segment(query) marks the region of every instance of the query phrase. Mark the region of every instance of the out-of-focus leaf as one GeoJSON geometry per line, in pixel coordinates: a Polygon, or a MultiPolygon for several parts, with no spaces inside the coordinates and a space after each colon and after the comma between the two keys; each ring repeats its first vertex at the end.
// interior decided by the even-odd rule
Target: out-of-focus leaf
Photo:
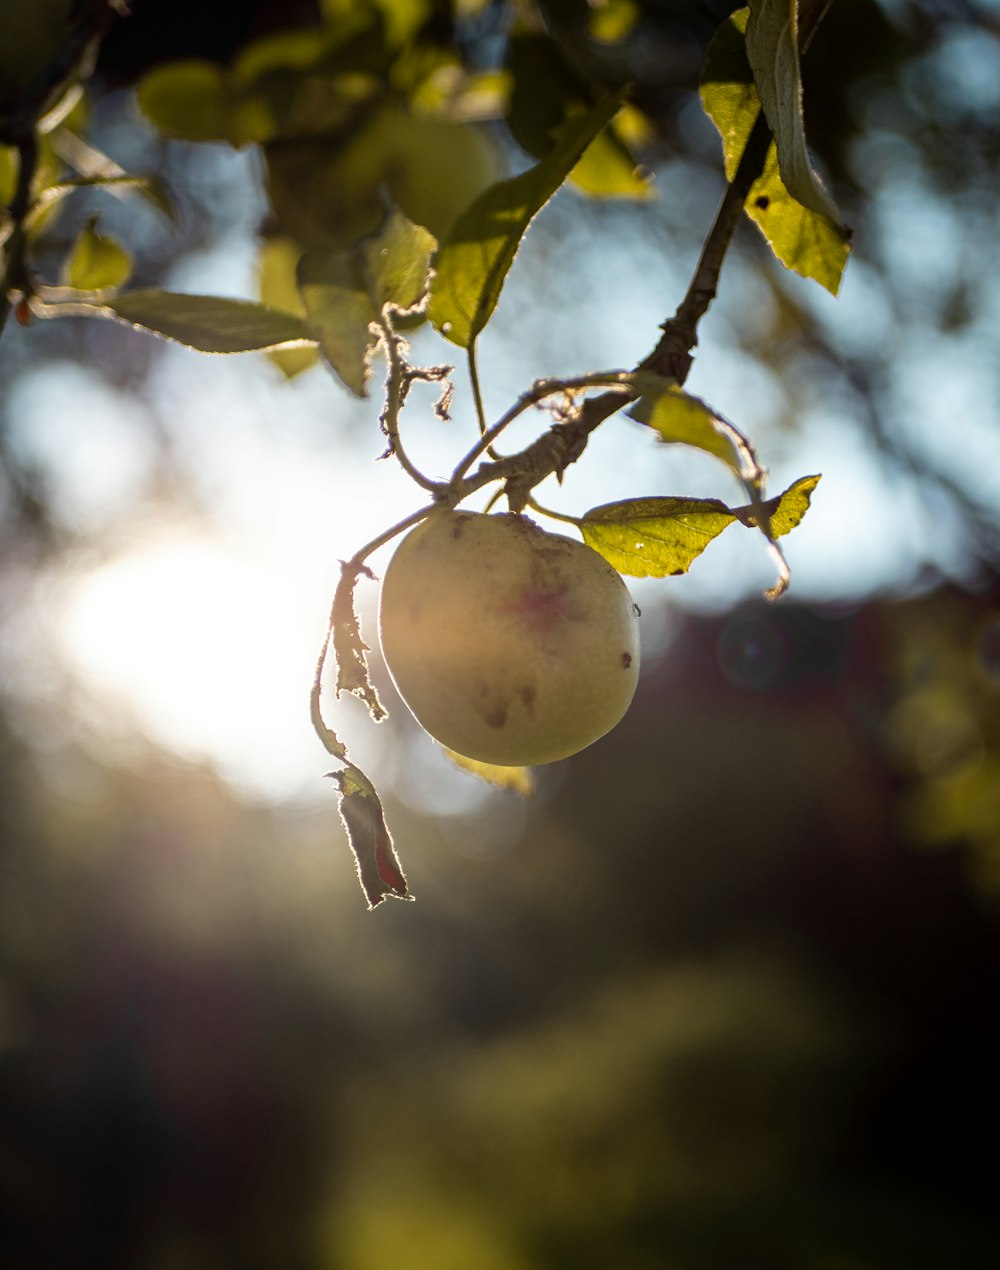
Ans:
{"type": "Polygon", "coordinates": [[[550,155],[525,173],[491,186],[459,217],[438,256],[429,309],[430,320],[445,337],[461,347],[470,348],[492,315],[504,282],[526,230],[537,213],[554,194],[592,140],[613,117],[621,103],[617,96],[601,103],[585,114],[571,120],[550,155]]]}
{"type": "Polygon", "coordinates": [[[173,62],[150,71],[137,86],[137,103],[148,120],[168,134],[191,141],[229,141],[234,143],[232,109],[223,69],[213,62],[196,60],[173,62]]]}
{"type": "Polygon", "coordinates": [[[375,304],[380,309],[387,304],[404,313],[418,306],[426,297],[431,259],[438,244],[429,231],[411,221],[397,209],[393,209],[381,231],[363,246],[363,255],[370,293],[375,304]]]}
{"type": "Polygon", "coordinates": [[[354,251],[348,249],[314,248],[303,256],[298,265],[298,288],[305,306],[310,331],[318,338],[323,354],[347,388],[360,398],[366,395],[370,369],[370,359],[380,335],[373,327],[385,305],[407,312],[420,304],[426,294],[429,264],[435,244],[433,236],[394,209],[379,232],[354,251]]]}
{"type": "Polygon", "coordinates": [[[359,880],[371,910],[388,898],[412,899],[389,833],[380,799],[370,779],[356,765],[348,764],[343,771],[331,774],[340,789],[339,809],[355,859],[359,880]]]}
{"type": "MultiPolygon", "coordinates": [[[[833,294],[837,292],[849,252],[850,232],[835,220],[802,204],[787,191],[779,167],[777,146],[772,141],[762,175],[752,186],[745,205],[747,213],[759,228],[777,258],[786,267],[806,277],[813,278],[833,294]]],[[[762,110],[746,50],[745,33],[750,10],[742,8],[721,25],[709,47],[700,89],[702,105],[722,137],[726,177],[732,181],[752,130],[762,110]]],[[[815,7],[824,0],[810,0],[815,7]]]]}
{"type": "Polygon", "coordinates": [[[454,751],[442,746],[443,752],[454,764],[499,788],[513,791],[525,798],[532,797],[536,790],[536,782],[531,768],[500,766],[469,758],[454,751]]]}
{"type": "Polygon", "coordinates": [[[776,144],[781,179],[790,195],[801,204],[843,229],[843,222],[838,209],[813,168],[807,148],[802,107],[802,89],[799,58],[798,0],[749,0],[750,13],[745,30],[745,46],[759,100],[776,144]]]}
{"type": "MultiPolygon", "coordinates": [[[[305,318],[306,309],[296,283],[296,269],[301,252],[297,244],[287,237],[266,238],[261,245],[257,266],[259,291],[261,302],[279,310],[305,318]]],[[[289,379],[312,367],[319,359],[316,346],[272,351],[266,355],[289,379]]]]}
{"type": "Polygon", "coordinates": [[[63,266],[61,279],[65,285],[81,290],[100,290],[122,286],[131,273],[132,259],[129,253],[112,237],[99,233],[96,228],[97,216],[88,219],[81,229],[63,266]]]}
{"type": "Polygon", "coordinates": [[[257,303],[210,296],[177,294],[158,290],[141,290],[124,294],[104,302],[103,311],[129,324],[203,352],[230,353],[270,349],[313,342],[301,319],[257,303]]]}
{"type": "Polygon", "coordinates": [[[321,352],[345,386],[358,397],[366,397],[370,371],[370,357],[376,338],[370,329],[376,315],[358,260],[350,250],[319,247],[307,252],[299,262],[297,274],[299,290],[305,306],[309,330],[318,339],[321,352]]]}
{"type": "MultiPolygon", "coordinates": [[[[534,31],[516,31],[507,45],[506,65],[512,82],[508,122],[515,140],[536,159],[544,157],[569,119],[585,112],[593,102],[593,87],[569,60],[556,40],[534,31]]],[[[567,181],[591,197],[651,198],[652,186],[629,145],[638,136],[637,121],[643,118],[635,106],[623,105],[606,128],[597,135],[568,174],[567,181]]]]}
{"type": "Polygon", "coordinates": [[[0,144],[0,206],[7,207],[13,199],[17,180],[17,153],[14,147],[0,144]]]}
{"type": "Polygon", "coordinates": [[[351,246],[377,230],[384,216],[386,196],[414,222],[424,226],[438,238],[443,240],[458,216],[502,171],[494,144],[480,127],[438,119],[421,117],[389,102],[375,109],[367,108],[357,122],[336,138],[307,136],[280,139],[266,148],[269,197],[281,232],[307,245],[351,246]]]}
{"type": "Polygon", "coordinates": [[[664,497],[627,500],[597,507],[584,514],[580,526],[585,542],[608,560],[620,573],[635,577],[664,577],[685,573],[711,540],[737,519],[735,512],[718,500],[664,497]]]}
{"type": "MultiPolygon", "coordinates": [[[[781,494],[765,501],[764,506],[769,516],[771,532],[774,538],[782,537],[798,526],[809,508],[812,494],[821,479],[821,475],[813,475],[798,479],[781,494]]],[[[747,506],[733,509],[735,515],[747,526],[756,527],[758,522],[751,504],[747,506]]]]}
{"type": "Polygon", "coordinates": [[[590,37],[602,43],[614,44],[619,43],[627,37],[635,26],[640,16],[640,9],[635,0],[604,0],[592,7],[587,20],[587,32],[590,37]]]}

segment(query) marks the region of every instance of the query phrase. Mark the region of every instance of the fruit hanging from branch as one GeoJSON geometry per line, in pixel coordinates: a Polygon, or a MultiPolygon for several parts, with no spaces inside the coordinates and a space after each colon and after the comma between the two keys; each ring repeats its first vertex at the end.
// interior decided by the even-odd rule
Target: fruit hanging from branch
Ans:
{"type": "Polygon", "coordinates": [[[602,556],[578,541],[547,532],[523,515],[446,512],[432,515],[400,543],[384,576],[380,600],[380,637],[383,655],[401,696],[424,729],[445,746],[469,758],[501,766],[541,765],[573,755],[611,730],[625,714],[635,692],[640,661],[637,611],[619,574],[602,556]]]}

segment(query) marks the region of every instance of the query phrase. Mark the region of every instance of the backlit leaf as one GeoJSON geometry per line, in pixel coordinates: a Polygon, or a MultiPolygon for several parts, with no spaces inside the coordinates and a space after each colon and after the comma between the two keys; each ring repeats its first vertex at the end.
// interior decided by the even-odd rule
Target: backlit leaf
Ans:
{"type": "Polygon", "coordinates": [[[745,30],[746,51],[761,105],[776,144],[780,172],[785,188],[799,203],[843,229],[839,211],[814,170],[807,150],[802,107],[802,88],[799,61],[798,0],[749,0],[750,13],[745,30]]]}
{"type": "Polygon", "coordinates": [[[432,235],[394,209],[379,232],[355,249],[319,247],[307,252],[298,265],[298,288],[306,309],[308,327],[318,340],[323,354],[347,388],[360,397],[366,396],[371,357],[380,337],[375,325],[385,305],[404,313],[420,305],[426,293],[430,259],[436,243],[432,235]]]}
{"type": "MultiPolygon", "coordinates": [[[[302,251],[293,240],[280,236],[265,238],[261,244],[257,265],[259,295],[263,304],[300,317],[305,317],[305,306],[296,283],[296,268],[302,251]]],[[[313,366],[318,359],[318,352],[315,346],[270,351],[267,356],[280,370],[289,379],[313,366]]]]}
{"type": "Polygon", "coordinates": [[[665,497],[628,500],[604,505],[588,511],[579,523],[585,542],[603,556],[621,573],[635,577],[663,577],[685,573],[711,540],[737,519],[733,511],[719,500],[665,497]]]}
{"type": "Polygon", "coordinates": [[[621,103],[618,97],[608,99],[569,122],[556,146],[545,159],[524,173],[489,187],[457,220],[438,256],[435,277],[432,282],[429,315],[437,330],[459,347],[470,348],[494,311],[505,280],[522,239],[533,218],[558,189],[592,140],[615,114],[621,103]]]}
{"type": "MultiPolygon", "coordinates": [[[[769,515],[771,532],[774,538],[783,536],[799,525],[809,508],[812,494],[821,479],[821,475],[813,475],[798,479],[781,494],[774,498],[765,501],[764,506],[769,515]]],[[[749,506],[733,509],[735,515],[745,524],[756,528],[757,522],[753,507],[749,506]]]]}
{"type": "Polygon", "coordinates": [[[157,290],[141,290],[120,295],[104,303],[103,311],[129,324],[203,352],[232,353],[278,348],[312,342],[301,319],[254,302],[207,296],[178,294],[157,290]]]}
{"type": "MultiPolygon", "coordinates": [[[[850,233],[839,222],[804,205],[787,191],[779,169],[777,146],[772,141],[761,177],[752,186],[745,205],[748,216],[756,223],[777,258],[787,268],[815,280],[832,293],[837,292],[849,252],[850,233]]],[[[744,35],[750,11],[742,8],[723,23],[710,44],[700,88],[702,105],[722,137],[726,177],[732,181],[762,107],[748,59],[744,35]]],[[[814,26],[823,0],[810,0],[809,23],[814,26]]]]}
{"type": "Polygon", "coordinates": [[[401,312],[407,312],[420,304],[426,295],[431,258],[437,246],[436,239],[429,231],[411,221],[399,211],[394,209],[377,235],[364,244],[363,253],[369,287],[374,302],[380,309],[388,303],[401,312]]]}
{"type": "Polygon", "coordinates": [[[746,204],[746,213],[759,228],[779,261],[794,272],[818,282],[833,295],[837,294],[850,250],[849,235],[830,219],[807,208],[788,193],[779,173],[776,146],[772,141],[762,175],[751,187],[746,204]]]}
{"type": "Polygon", "coordinates": [[[132,261],[130,254],[115,239],[98,232],[96,228],[97,218],[92,216],[82,227],[63,266],[62,279],[65,285],[81,290],[99,290],[118,287],[126,281],[131,271],[132,261]]]}
{"type": "Polygon", "coordinates": [[[664,442],[686,444],[713,455],[722,461],[743,481],[758,481],[762,470],[750,443],[734,426],[723,419],[704,401],[686,392],[671,381],[643,375],[643,386],[649,389],[627,412],[630,417],[656,431],[664,442]]]}
{"type": "MultiPolygon", "coordinates": [[[[560,130],[570,118],[585,112],[593,103],[593,88],[556,39],[537,31],[517,30],[509,41],[505,60],[511,83],[508,124],[517,143],[538,160],[547,154],[560,130]]],[[[650,127],[647,120],[635,106],[624,105],[588,147],[568,175],[567,182],[592,197],[618,197],[644,200],[652,196],[651,185],[629,145],[650,127]]]]}
{"type": "Polygon", "coordinates": [[[370,356],[376,339],[371,330],[376,314],[354,253],[346,249],[321,248],[308,251],[298,264],[298,287],[305,305],[309,330],[318,340],[322,353],[346,387],[359,398],[367,395],[367,382],[370,375],[370,356]]]}
{"type": "Polygon", "coordinates": [[[406,880],[400,866],[386,822],[380,799],[371,781],[359,768],[349,762],[343,771],[331,774],[340,789],[339,809],[355,859],[359,880],[371,910],[388,898],[411,899],[406,880]]]}

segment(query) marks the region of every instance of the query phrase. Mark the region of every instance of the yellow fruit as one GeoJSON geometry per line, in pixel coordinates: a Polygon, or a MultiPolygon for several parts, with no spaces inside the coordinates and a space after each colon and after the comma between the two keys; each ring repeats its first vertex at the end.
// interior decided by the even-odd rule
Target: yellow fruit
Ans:
{"type": "Polygon", "coordinates": [[[612,729],[622,718],[634,696],[639,666],[639,639],[635,606],[619,574],[596,552],[578,541],[546,532],[523,516],[441,511],[418,526],[400,544],[386,572],[380,598],[380,639],[385,660],[402,698],[425,730],[447,747],[473,759],[506,767],[552,762],[578,752],[612,729]]]}

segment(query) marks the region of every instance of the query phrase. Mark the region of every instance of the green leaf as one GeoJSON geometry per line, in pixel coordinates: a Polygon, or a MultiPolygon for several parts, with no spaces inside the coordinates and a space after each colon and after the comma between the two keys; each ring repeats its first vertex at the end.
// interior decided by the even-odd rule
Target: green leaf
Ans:
{"type": "Polygon", "coordinates": [[[791,196],[785,187],[779,171],[776,145],[772,141],[761,176],[751,187],[746,204],[747,214],[760,230],[777,258],[784,266],[805,277],[815,280],[833,295],[837,294],[850,251],[850,234],[825,216],[813,212],[791,196]]]}
{"type": "MultiPolygon", "coordinates": [[[[306,311],[296,283],[296,270],[302,249],[292,240],[281,236],[265,238],[261,244],[257,265],[258,285],[261,302],[281,311],[304,317],[306,311]]],[[[311,367],[318,361],[318,349],[314,346],[270,351],[267,356],[289,380],[311,367]]]]}
{"type": "Polygon", "coordinates": [[[231,107],[224,71],[215,63],[201,60],[189,60],[169,63],[148,73],[137,86],[137,99],[139,108],[149,121],[168,134],[190,141],[233,141],[231,107]]]}
{"type": "Polygon", "coordinates": [[[762,107],[776,145],[781,178],[790,195],[805,207],[844,230],[839,211],[814,170],[807,150],[802,105],[802,90],[799,55],[798,0],[749,0],[750,15],[745,30],[746,52],[762,107]]]}
{"type": "MultiPolygon", "coordinates": [[[[787,191],[779,167],[777,145],[772,141],[761,177],[752,186],[745,205],[747,213],[759,228],[778,260],[787,268],[814,280],[836,295],[849,252],[850,231],[827,216],[804,205],[787,191]]],[[[721,135],[727,180],[732,180],[762,107],[746,52],[745,35],[750,9],[741,9],[722,24],[709,47],[700,89],[702,105],[721,135]]],[[[809,19],[813,27],[818,19],[816,10],[825,0],[811,0],[809,19]]]]}
{"type": "Polygon", "coordinates": [[[761,109],[745,47],[745,31],[750,9],[744,8],[734,13],[719,27],[708,48],[699,91],[703,109],[718,130],[722,140],[726,180],[732,181],[761,109]]]}
{"type": "Polygon", "coordinates": [[[711,540],[737,519],[736,513],[719,500],[665,497],[628,500],[600,506],[587,512],[579,523],[585,542],[603,556],[621,573],[635,577],[664,577],[685,573],[711,540]]]}
{"type": "MultiPolygon", "coordinates": [[[[567,120],[586,111],[594,102],[593,84],[579,71],[556,39],[536,31],[518,30],[509,41],[505,60],[511,83],[508,124],[516,141],[535,159],[544,157],[567,120]]],[[[635,107],[626,105],[621,108],[574,165],[566,180],[590,197],[619,197],[644,200],[653,196],[651,186],[629,145],[629,134],[648,130],[649,124],[635,107]]]]}
{"type": "Polygon", "coordinates": [[[299,291],[305,306],[309,331],[318,340],[321,352],[345,386],[358,397],[366,397],[370,371],[370,357],[377,338],[370,329],[377,316],[357,257],[351,250],[320,247],[309,251],[300,259],[297,273],[299,291]]]}
{"type": "Polygon", "coordinates": [[[310,335],[301,319],[257,303],[210,296],[177,294],[158,290],[141,290],[120,295],[104,303],[103,312],[129,324],[200,351],[215,353],[233,353],[299,345],[310,342],[310,335]]]}
{"type": "MultiPolygon", "coordinates": [[[[812,494],[821,479],[819,474],[798,479],[780,495],[766,501],[763,505],[769,516],[771,533],[774,538],[783,536],[799,525],[809,508],[812,494]]],[[[758,522],[752,504],[745,507],[733,509],[735,515],[748,527],[758,527],[758,522]]]]}
{"type": "Polygon", "coordinates": [[[120,286],[127,280],[132,268],[132,257],[114,238],[96,232],[97,216],[88,219],[80,231],[62,269],[62,280],[65,285],[81,290],[101,290],[120,286]]]}
{"type": "Polygon", "coordinates": [[[432,323],[447,339],[461,347],[470,349],[495,309],[502,287],[529,223],[561,185],[587,147],[620,108],[620,98],[608,98],[583,115],[573,118],[566,126],[558,143],[546,158],[526,172],[491,186],[458,218],[438,256],[437,271],[431,286],[429,313],[432,323]]]}
{"type": "Polygon", "coordinates": [[[722,460],[739,479],[750,498],[750,505],[739,518],[756,526],[765,537],[778,571],[778,580],[767,596],[776,599],[788,587],[789,571],[783,555],[775,540],[777,535],[771,522],[771,506],[763,500],[765,473],[749,440],[733,425],[723,418],[702,400],[684,392],[673,381],[641,371],[633,377],[633,385],[644,394],[627,413],[636,420],[654,429],[664,442],[688,444],[722,460]]]}
{"type": "Polygon", "coordinates": [[[400,313],[406,313],[422,303],[427,293],[431,259],[438,245],[435,237],[422,226],[415,224],[394,208],[379,233],[362,246],[369,290],[373,301],[380,311],[387,304],[400,313]]]}
{"type": "Polygon", "coordinates": [[[601,43],[616,44],[625,39],[632,31],[641,16],[641,12],[636,0],[604,0],[603,3],[593,5],[587,20],[587,33],[593,39],[601,43]]]}
{"type": "Polygon", "coordinates": [[[644,394],[626,413],[632,418],[656,431],[664,442],[686,444],[720,458],[742,482],[759,483],[763,473],[756,455],[746,437],[702,400],[686,392],[672,381],[643,374],[636,382],[644,388],[644,394]]]}
{"type": "Polygon", "coordinates": [[[330,773],[340,788],[339,809],[355,859],[359,880],[371,910],[388,898],[411,899],[405,876],[402,872],[386,822],[380,799],[371,781],[359,767],[349,763],[342,772],[330,773]]]}
{"type": "Polygon", "coordinates": [[[347,388],[361,398],[366,395],[372,354],[380,337],[374,326],[385,307],[404,314],[420,306],[426,294],[430,262],[437,241],[426,229],[414,224],[398,211],[393,209],[380,231],[356,250],[316,247],[304,255],[298,265],[298,286],[306,311],[309,328],[319,341],[321,351],[347,388]]]}

